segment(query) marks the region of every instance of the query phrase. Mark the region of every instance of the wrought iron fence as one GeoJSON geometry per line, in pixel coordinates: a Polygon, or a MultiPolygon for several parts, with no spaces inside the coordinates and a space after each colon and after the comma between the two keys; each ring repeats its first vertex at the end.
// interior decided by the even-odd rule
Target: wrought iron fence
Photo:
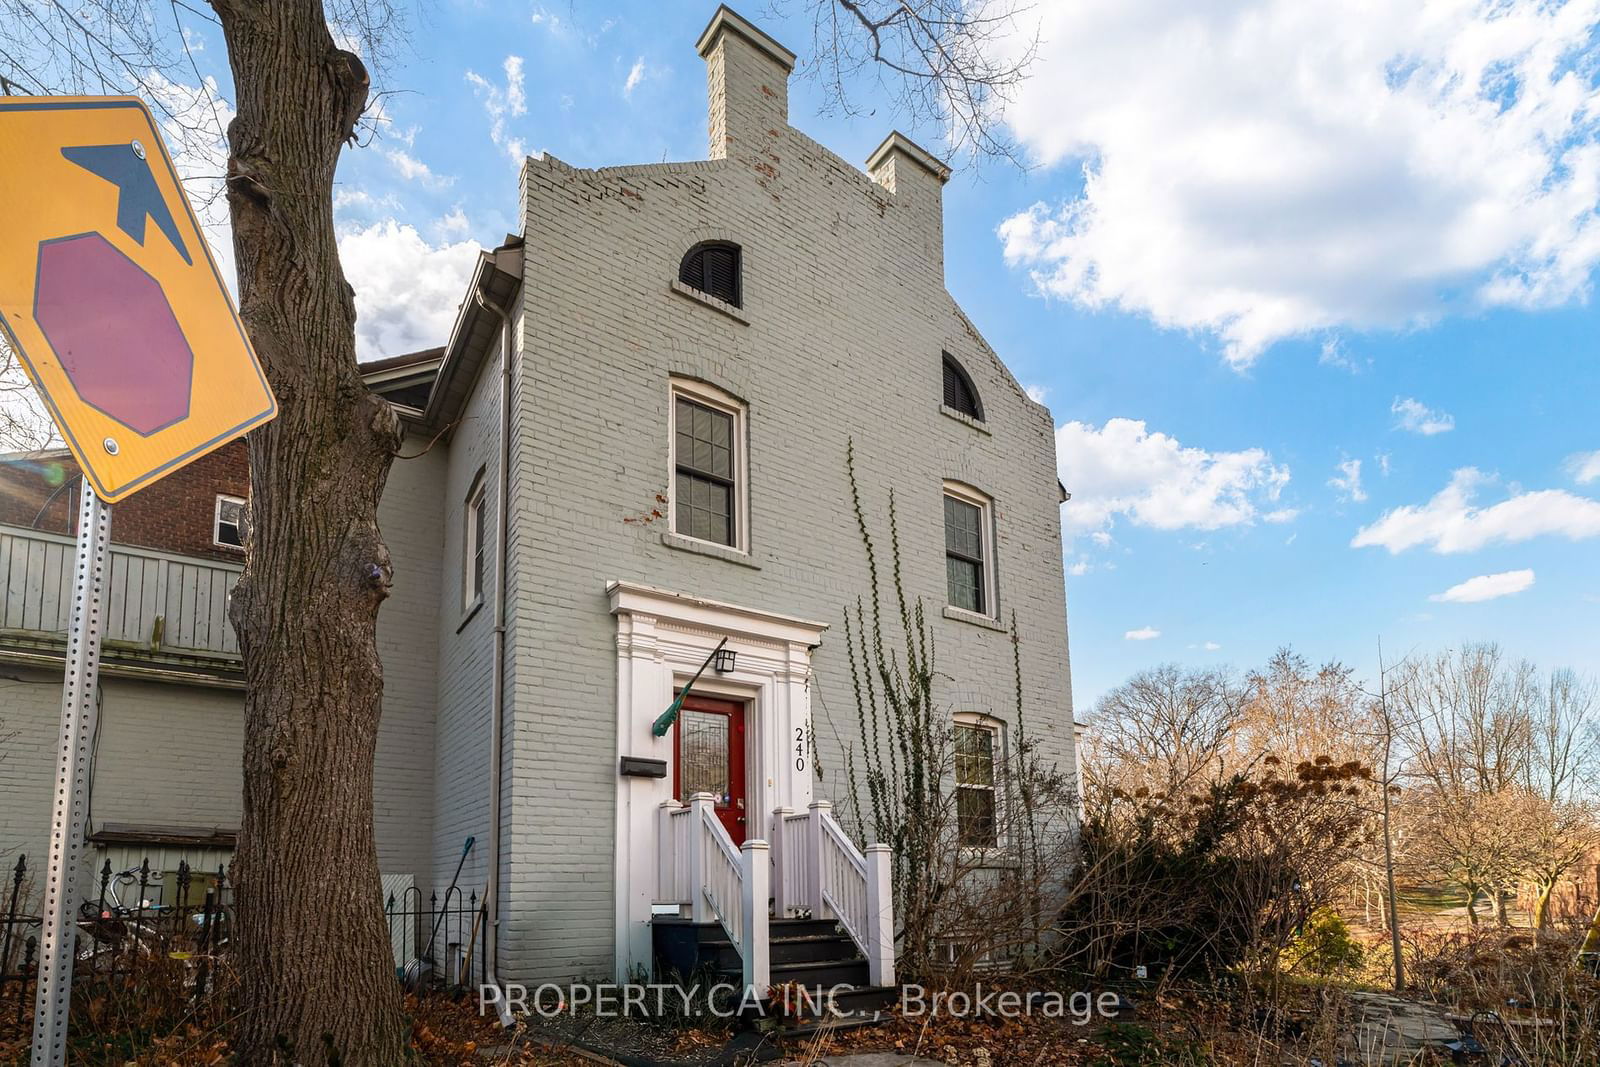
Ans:
{"type": "MultiPolygon", "coordinates": [[[[226,866],[202,872],[181,861],[174,872],[153,871],[147,858],[139,867],[115,872],[108,858],[100,870],[96,897],[82,901],[75,915],[74,981],[118,988],[136,987],[160,963],[170,981],[174,965],[189,996],[203,998],[214,979],[218,960],[226,953],[231,938],[232,886],[226,866]]],[[[41,917],[31,912],[31,872],[25,854],[11,867],[3,921],[0,925],[0,1011],[12,1010],[19,1024],[27,1010],[37,975],[41,917]]]]}
{"type": "MultiPolygon", "coordinates": [[[[218,970],[231,948],[233,923],[233,886],[228,866],[200,870],[180,861],[175,871],[152,870],[148,857],[138,867],[116,872],[107,858],[99,872],[96,896],[82,901],[76,915],[74,984],[96,984],[111,991],[140,996],[149,981],[181,982],[184,999],[195,1004],[214,989],[218,970]]],[[[442,898],[434,891],[426,900],[415,886],[390,894],[384,904],[397,978],[412,990],[468,985],[488,980],[486,910],[477,893],[451,886],[442,898]]],[[[16,858],[0,894],[0,1029],[10,1022],[20,1025],[31,1010],[37,976],[41,920],[36,911],[34,872],[26,856],[16,858]]]]}
{"type": "Polygon", "coordinates": [[[442,900],[435,891],[424,902],[420,890],[413,886],[389,895],[385,906],[397,974],[409,990],[435,986],[467,986],[488,983],[487,944],[487,910],[475,891],[464,894],[458,885],[449,887],[442,900]]]}

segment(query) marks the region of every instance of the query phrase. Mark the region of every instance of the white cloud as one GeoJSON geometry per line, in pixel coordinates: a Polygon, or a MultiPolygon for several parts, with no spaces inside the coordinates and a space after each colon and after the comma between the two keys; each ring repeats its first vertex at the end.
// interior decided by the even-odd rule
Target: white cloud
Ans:
{"type": "MultiPolygon", "coordinates": [[[[512,162],[520,166],[527,155],[525,141],[508,133],[508,121],[527,114],[523,57],[509,54],[503,62],[504,84],[497,86],[471,70],[466,71],[465,78],[481,101],[490,120],[490,136],[494,144],[505,152],[512,162]]],[[[539,14],[535,13],[535,22],[539,22],[539,14]]]]}
{"type": "Polygon", "coordinates": [[[1125,640],[1138,641],[1145,641],[1154,639],[1160,637],[1160,630],[1147,626],[1142,628],[1125,632],[1124,636],[1125,640]]]}
{"type": "Polygon", "coordinates": [[[467,236],[471,230],[471,225],[461,205],[457,204],[446,214],[433,222],[432,228],[436,237],[442,241],[453,241],[467,236]]]}
{"type": "Polygon", "coordinates": [[[1578,484],[1587,484],[1600,480],[1600,450],[1576,454],[1568,458],[1567,467],[1574,481],[1578,484]]]}
{"type": "Polygon", "coordinates": [[[1375,522],[1360,529],[1350,543],[1352,547],[1383,547],[1393,554],[1424,545],[1441,554],[1475,551],[1488,545],[1517,543],[1545,535],[1562,536],[1572,541],[1600,536],[1600,502],[1561,490],[1514,491],[1505,499],[1483,508],[1473,503],[1480,488],[1496,480],[1473,467],[1456,469],[1449,484],[1423,505],[1406,505],[1387,512],[1375,522]]]}
{"type": "Polygon", "coordinates": [[[1218,651],[1222,648],[1221,644],[1213,641],[1205,641],[1202,647],[1206,651],[1218,651]]]}
{"type": "Polygon", "coordinates": [[[1182,445],[1170,435],[1148,431],[1143,421],[1113,417],[1100,428],[1074,420],[1056,429],[1060,475],[1073,497],[1063,509],[1064,522],[1073,530],[1104,532],[1119,517],[1140,525],[1166,530],[1186,528],[1210,529],[1253,523],[1260,515],[1260,504],[1275,502],[1291,477],[1288,466],[1274,464],[1267,452],[1258,448],[1216,453],[1182,445]]]}
{"type": "Polygon", "coordinates": [[[632,66],[626,78],[622,91],[624,98],[630,98],[635,89],[645,78],[647,73],[643,57],[639,57],[632,66]]]}
{"type": "Polygon", "coordinates": [[[1348,371],[1353,374],[1358,373],[1363,369],[1361,364],[1348,353],[1341,338],[1332,336],[1323,340],[1319,354],[1319,363],[1348,371]]]}
{"type": "Polygon", "coordinates": [[[1430,436],[1451,431],[1455,426],[1454,417],[1447,413],[1431,409],[1415,399],[1396,397],[1391,406],[1391,413],[1396,416],[1395,428],[1426,436],[1430,436]]]}
{"type": "Polygon", "coordinates": [[[397,146],[384,149],[384,154],[399,175],[407,181],[417,181],[431,189],[442,189],[452,184],[455,180],[453,176],[442,176],[437,174],[424,162],[397,146]]]}
{"type": "Polygon", "coordinates": [[[1084,558],[1080,558],[1068,565],[1066,573],[1070,576],[1082,576],[1090,572],[1091,565],[1088,559],[1084,558]]]}
{"type": "Polygon", "coordinates": [[[1277,340],[1341,329],[1406,329],[1459,309],[1557,306],[1586,296],[1600,252],[1600,88],[1593,79],[1593,38],[1600,1],[1355,0],[1335,5],[1276,0],[1197,4],[1175,0],[1080,0],[1037,7],[1041,21],[1025,20],[1011,47],[1027,47],[1037,24],[1042,42],[1039,61],[1006,110],[1007,122],[1033,160],[1044,166],[1082,166],[1083,189],[1063,203],[1037,203],[1000,226],[1008,261],[1029,268],[1042,291],[1090,308],[1113,307],[1148,316],[1164,327],[1204,332],[1220,340],[1229,363],[1245,367],[1277,340]]]}
{"type": "Polygon", "coordinates": [[[338,222],[345,223],[349,215],[364,215],[369,216],[386,213],[391,214],[398,212],[401,207],[399,199],[392,193],[377,195],[363,189],[357,189],[346,186],[336,186],[333,193],[333,204],[338,222]]]}
{"type": "Polygon", "coordinates": [[[358,357],[366,361],[440,345],[446,340],[479,248],[472,240],[431,246],[413,226],[388,219],[342,236],[339,249],[345,272],[354,289],[358,319],[356,326],[358,357]]]}
{"type": "Polygon", "coordinates": [[[1285,524],[1293,521],[1302,513],[1300,508],[1281,508],[1264,513],[1261,517],[1266,522],[1274,524],[1285,524]]]}
{"type": "Polygon", "coordinates": [[[1390,475],[1391,469],[1391,454],[1386,453],[1379,453],[1375,456],[1379,469],[1380,475],[1386,478],[1390,475]]]}
{"type": "Polygon", "coordinates": [[[1049,391],[1047,387],[1040,385],[1034,384],[1024,386],[1025,395],[1031,400],[1039,404],[1044,404],[1049,391]]]}
{"type": "Polygon", "coordinates": [[[1519,593],[1531,587],[1535,581],[1535,572],[1529,568],[1514,571],[1478,576],[1453,586],[1441,593],[1431,595],[1429,599],[1436,602],[1473,603],[1494,599],[1519,593]]]}
{"type": "Polygon", "coordinates": [[[1348,502],[1361,502],[1367,500],[1367,494],[1362,485],[1362,463],[1360,459],[1347,458],[1335,465],[1338,473],[1328,481],[1328,485],[1336,490],[1341,500],[1348,502]]]}

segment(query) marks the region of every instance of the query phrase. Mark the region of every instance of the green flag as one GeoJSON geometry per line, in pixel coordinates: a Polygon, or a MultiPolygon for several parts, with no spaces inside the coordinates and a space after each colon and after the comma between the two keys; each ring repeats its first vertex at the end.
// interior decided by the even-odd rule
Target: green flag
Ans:
{"type": "Polygon", "coordinates": [[[669,706],[655,721],[652,727],[652,734],[657,737],[663,737],[678,717],[685,699],[700,676],[726,644],[728,638],[724,637],[678,694],[669,706]]]}

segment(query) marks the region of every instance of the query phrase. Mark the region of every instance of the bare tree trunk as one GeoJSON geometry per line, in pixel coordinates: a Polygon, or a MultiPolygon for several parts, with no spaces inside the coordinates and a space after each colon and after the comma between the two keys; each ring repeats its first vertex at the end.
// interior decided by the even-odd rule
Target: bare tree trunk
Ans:
{"type": "Polygon", "coordinates": [[[1548,930],[1550,922],[1552,907],[1552,900],[1558,881],[1552,880],[1538,882],[1538,890],[1533,917],[1533,924],[1536,931],[1541,932],[1548,930]]]}
{"type": "Polygon", "coordinates": [[[248,564],[230,604],[246,672],[243,822],[236,863],[238,959],[242,1004],[233,1044],[241,1063],[394,1065],[406,1059],[406,1033],[383,914],[373,831],[373,766],[383,681],[375,641],[376,616],[390,584],[390,560],[376,522],[377,505],[400,434],[394,414],[361,382],[355,355],[353,297],[339,263],[330,201],[339,152],[366,102],[367,78],[359,60],[334,46],[320,0],[213,0],[226,40],[237,93],[237,116],[229,128],[228,193],[238,265],[241,313],[281,404],[278,419],[251,434],[251,525],[248,564]]]}

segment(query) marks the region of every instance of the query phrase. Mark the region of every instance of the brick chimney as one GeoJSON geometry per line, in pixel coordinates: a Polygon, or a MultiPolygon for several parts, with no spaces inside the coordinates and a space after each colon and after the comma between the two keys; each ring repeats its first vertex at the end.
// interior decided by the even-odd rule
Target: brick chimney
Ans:
{"type": "Polygon", "coordinates": [[[942,190],[950,175],[950,168],[899,132],[892,132],[866,161],[867,172],[874,181],[894,194],[897,204],[902,205],[925,238],[929,262],[937,264],[942,277],[944,244],[943,235],[942,190]]]}
{"type": "Polygon", "coordinates": [[[697,43],[697,51],[707,63],[710,137],[710,158],[753,157],[764,143],[785,129],[788,121],[787,100],[788,78],[795,64],[795,55],[724,4],[716,12],[697,43]]]}

